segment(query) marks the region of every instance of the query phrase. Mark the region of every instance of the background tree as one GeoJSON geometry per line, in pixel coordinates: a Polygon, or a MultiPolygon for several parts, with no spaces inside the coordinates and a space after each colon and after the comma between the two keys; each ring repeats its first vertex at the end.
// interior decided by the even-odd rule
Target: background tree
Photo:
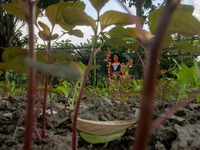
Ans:
{"type": "MultiPolygon", "coordinates": [[[[27,42],[27,37],[25,37],[23,42],[18,38],[22,36],[20,32],[21,32],[20,30],[25,24],[25,22],[24,22],[15,16],[9,15],[1,6],[0,9],[0,62],[3,62],[2,57],[3,50],[10,46],[14,45],[17,46],[22,46],[22,43],[26,44],[27,42]],[[17,30],[17,26],[19,25],[19,27],[17,30]],[[20,41],[17,41],[18,40],[20,41]]],[[[71,1],[73,2],[77,0],[42,0],[38,3],[37,7],[43,10],[49,6],[49,5],[67,1],[71,1]]],[[[5,4],[11,2],[11,0],[0,0],[0,5],[3,4],[5,4]]],[[[0,76],[0,81],[5,80],[5,70],[3,75],[2,73],[0,76]]],[[[3,70],[3,68],[0,68],[0,70],[3,70]]]]}

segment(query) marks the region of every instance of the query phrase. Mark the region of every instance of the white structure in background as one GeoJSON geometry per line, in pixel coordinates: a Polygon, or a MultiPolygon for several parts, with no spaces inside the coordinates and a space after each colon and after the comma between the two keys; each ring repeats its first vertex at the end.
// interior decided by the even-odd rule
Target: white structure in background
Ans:
{"type": "Polygon", "coordinates": [[[196,58],[197,62],[200,62],[200,56],[199,56],[196,58]]]}

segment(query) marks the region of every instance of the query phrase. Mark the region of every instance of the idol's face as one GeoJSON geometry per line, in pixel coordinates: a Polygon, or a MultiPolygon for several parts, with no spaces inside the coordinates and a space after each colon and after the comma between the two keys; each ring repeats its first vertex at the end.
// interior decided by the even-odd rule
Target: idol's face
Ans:
{"type": "Polygon", "coordinates": [[[119,59],[120,58],[116,55],[114,55],[113,58],[114,61],[118,61],[119,59]]]}

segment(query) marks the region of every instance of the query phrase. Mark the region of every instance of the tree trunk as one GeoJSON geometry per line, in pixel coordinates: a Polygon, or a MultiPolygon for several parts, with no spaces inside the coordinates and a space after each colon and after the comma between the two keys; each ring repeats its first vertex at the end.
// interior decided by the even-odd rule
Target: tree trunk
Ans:
{"type": "MultiPolygon", "coordinates": [[[[143,75],[143,71],[142,70],[144,69],[142,65],[138,65],[136,64],[141,64],[141,62],[139,58],[140,57],[136,57],[135,64],[138,66],[135,68],[134,75],[136,79],[141,79],[143,75]]],[[[143,18],[143,13],[142,6],[144,2],[144,0],[136,0],[136,15],[142,18],[143,18]]],[[[138,50],[138,53],[142,52],[143,51],[144,51],[142,47],[140,46],[138,50]]],[[[143,27],[143,24],[142,25],[143,27]]]]}
{"type": "Polygon", "coordinates": [[[142,5],[144,1],[142,0],[136,0],[136,15],[140,17],[143,17],[142,5]]]}

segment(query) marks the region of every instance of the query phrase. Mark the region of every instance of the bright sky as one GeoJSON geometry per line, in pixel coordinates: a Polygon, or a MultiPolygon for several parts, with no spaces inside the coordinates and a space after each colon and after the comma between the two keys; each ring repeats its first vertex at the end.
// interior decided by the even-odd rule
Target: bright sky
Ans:
{"type": "MultiPolygon", "coordinates": [[[[81,31],[83,32],[84,36],[83,38],[79,38],[74,36],[67,35],[63,36],[60,40],[70,39],[71,40],[73,44],[77,45],[81,43],[82,42],[86,42],[87,39],[90,39],[93,32],[91,28],[87,26],[79,26],[75,28],[82,30],[81,31]]],[[[100,15],[104,13],[109,10],[114,10],[122,12],[126,12],[123,7],[119,4],[117,0],[109,0],[109,2],[105,4],[100,13],[100,15]]],[[[185,4],[192,5],[195,7],[193,15],[199,20],[200,20],[200,0],[182,0],[182,4],[185,4]]],[[[93,8],[89,1],[90,0],[80,0],[83,1],[86,5],[85,12],[90,16],[95,19],[98,17],[96,17],[97,15],[96,10],[93,8]]],[[[63,29],[58,26],[56,26],[55,30],[54,28],[54,33],[58,33],[60,35],[62,34],[61,30],[63,29]]],[[[48,19],[43,17],[43,18],[38,19],[48,25],[50,28],[50,24],[48,20],[48,19]]],[[[134,7],[130,8],[128,8],[133,15],[136,15],[136,11],[134,7]]],[[[156,4],[160,2],[160,0],[154,0],[155,5],[156,4]]],[[[111,26],[104,30],[109,31],[111,27],[112,29],[112,26],[111,26]]],[[[39,44],[41,44],[44,42],[41,40],[39,40],[39,44]]],[[[148,30],[148,27],[146,26],[143,27],[147,30],[148,30]]],[[[38,31],[36,28],[35,31],[36,35],[38,32],[38,31]]]]}

